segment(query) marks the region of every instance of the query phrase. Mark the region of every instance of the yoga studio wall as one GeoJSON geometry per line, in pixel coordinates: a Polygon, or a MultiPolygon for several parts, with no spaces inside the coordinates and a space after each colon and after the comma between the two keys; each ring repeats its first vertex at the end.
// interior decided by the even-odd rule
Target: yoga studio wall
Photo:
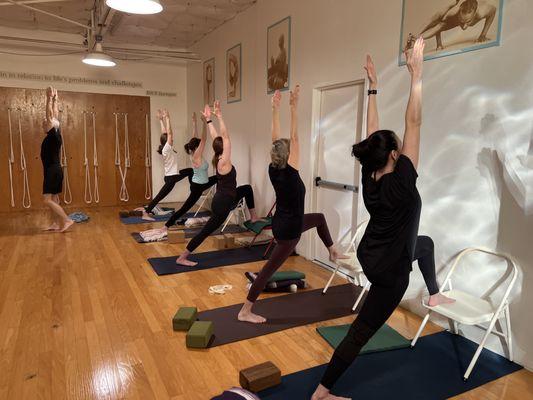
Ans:
{"type": "MultiPolygon", "coordinates": [[[[42,90],[51,85],[57,88],[61,94],[67,92],[138,96],[149,98],[150,108],[150,117],[153,192],[157,193],[163,184],[163,174],[162,157],[156,152],[160,137],[160,126],[154,115],[158,108],[167,108],[171,114],[173,127],[177,142],[184,142],[189,135],[187,128],[189,118],[186,101],[187,82],[186,77],[186,64],[178,64],[152,63],[148,61],[134,61],[120,60],[116,67],[109,69],[96,68],[81,63],[79,54],[50,56],[16,56],[2,53],[0,67],[0,87],[25,88],[42,90]]],[[[56,32],[21,30],[12,28],[0,27],[0,36],[24,37],[66,42],[79,42],[79,36],[56,32]]],[[[182,201],[188,196],[188,187],[177,185],[167,201],[182,201]]],[[[39,145],[36,141],[34,146],[25,148],[28,159],[39,156],[39,145]]],[[[0,170],[3,176],[8,161],[4,157],[5,147],[1,146],[0,170]]],[[[188,159],[180,148],[176,148],[180,152],[179,167],[184,169],[188,164],[188,159]]],[[[23,50],[17,49],[16,53],[43,53],[42,49],[28,48],[23,50]]],[[[0,110],[1,117],[6,118],[8,104],[2,99],[0,110]]],[[[31,187],[37,196],[35,204],[40,203],[39,188],[42,182],[31,187]]],[[[99,115],[111,115],[115,110],[102,106],[99,115]]],[[[35,118],[40,120],[44,115],[44,108],[34,110],[35,118]]],[[[8,53],[15,51],[0,43],[0,48],[8,53]]],[[[114,138],[114,126],[102,127],[109,130],[114,138]]],[[[144,186],[144,175],[142,175],[138,186],[144,186]]],[[[2,128],[1,134],[3,138],[7,131],[2,128]]],[[[79,165],[71,164],[69,170],[79,165]]],[[[105,121],[114,124],[114,120],[110,119],[105,121]]],[[[144,199],[144,190],[139,200],[144,199]]],[[[41,138],[40,132],[33,133],[41,138]]],[[[75,201],[83,200],[76,196],[75,201]]],[[[84,175],[79,175],[79,179],[83,179],[84,175]]],[[[37,104],[42,104],[44,97],[37,104]]],[[[141,160],[142,165],[144,169],[144,160],[141,160]]],[[[66,104],[60,104],[61,109],[66,104]]],[[[99,162],[105,162],[101,157],[99,162]]],[[[7,204],[3,201],[1,207],[7,204]]],[[[69,151],[75,150],[70,146],[69,151]]],[[[130,185],[134,182],[129,179],[130,185]]],[[[110,157],[115,157],[111,152],[110,157]]]]}
{"type": "MultiPolygon", "coordinates": [[[[533,26],[529,17],[533,12],[533,2],[526,0],[505,0],[502,16],[502,32],[500,46],[427,61],[424,67],[423,125],[418,187],[423,200],[420,234],[428,234],[434,239],[440,282],[448,268],[450,258],[461,249],[470,246],[485,246],[514,255],[521,267],[521,275],[514,292],[511,308],[517,362],[533,369],[533,331],[528,317],[533,303],[533,255],[531,251],[533,224],[531,169],[524,167],[533,130],[533,54],[526,38],[533,38],[533,26]]],[[[372,54],[379,73],[379,95],[380,126],[402,133],[409,84],[407,70],[397,65],[403,2],[386,0],[367,1],[339,0],[259,0],[255,5],[207,36],[191,48],[205,60],[215,57],[216,77],[224,77],[226,51],[238,43],[242,44],[242,101],[226,104],[225,81],[216,85],[216,97],[223,100],[224,115],[231,130],[239,182],[253,184],[261,211],[267,211],[275,198],[266,172],[269,160],[271,116],[270,98],[267,94],[267,28],[287,16],[291,18],[290,84],[302,84],[299,111],[299,126],[302,158],[301,173],[307,188],[306,212],[322,211],[313,209],[314,150],[317,133],[313,111],[317,87],[365,79],[363,67],[366,54],[372,54]]],[[[472,259],[461,272],[462,286],[475,293],[487,288],[506,267],[484,259],[472,259]]],[[[191,65],[188,72],[190,110],[199,110],[203,103],[201,65],[191,65]]],[[[424,313],[419,302],[424,284],[419,270],[414,266],[410,286],[403,305],[418,313],[424,313]]],[[[283,92],[281,122],[287,138],[289,133],[288,92],[283,92]]],[[[298,249],[301,254],[311,258],[310,237],[307,233],[298,249]]],[[[342,164],[354,169],[354,160],[346,147],[342,164]]],[[[472,329],[465,332],[467,336],[479,342],[482,330],[472,329]]],[[[505,354],[498,339],[490,342],[491,349],[505,354]]],[[[359,221],[364,218],[364,206],[359,198],[359,221]]],[[[331,114],[332,120],[341,118],[343,114],[331,114]]],[[[333,235],[341,237],[347,232],[337,231],[333,235]]],[[[474,29],[482,30],[482,23],[474,29]]]]}
{"type": "MultiPolygon", "coordinates": [[[[137,204],[145,201],[146,179],[145,154],[146,140],[150,141],[150,126],[147,134],[146,117],[150,112],[150,98],[145,96],[135,96],[60,92],[60,119],[67,167],[64,171],[65,179],[62,200],[69,201],[71,206],[106,206],[124,204],[137,204]],[[96,137],[98,181],[96,186],[94,166],[94,137],[96,137]],[[118,133],[118,143],[120,166],[115,165],[116,133],[118,133]],[[130,168],[126,168],[126,125],[127,131],[130,168]],[[125,175],[127,193],[121,193],[122,181],[121,173],[125,175]],[[67,189],[67,176],[71,193],[67,189]],[[84,164],[87,156],[87,172],[84,164]]],[[[7,163],[2,163],[0,169],[0,181],[13,184],[14,208],[10,204],[11,190],[7,186],[0,193],[0,211],[21,210],[31,198],[31,208],[41,208],[42,167],[39,152],[44,133],[41,128],[45,107],[45,89],[30,89],[0,88],[1,107],[5,110],[0,115],[0,131],[4,133],[0,138],[0,158],[8,159],[12,142],[13,156],[11,168],[7,163]],[[28,186],[24,188],[25,174],[21,167],[21,157],[25,158],[28,186]]],[[[151,175],[148,182],[151,186],[151,175]]]]}

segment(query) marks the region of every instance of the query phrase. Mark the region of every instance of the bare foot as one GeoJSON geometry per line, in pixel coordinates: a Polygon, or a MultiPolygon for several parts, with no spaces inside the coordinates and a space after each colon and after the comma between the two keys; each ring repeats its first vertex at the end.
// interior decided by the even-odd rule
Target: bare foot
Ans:
{"type": "Polygon", "coordinates": [[[60,232],[63,233],[67,231],[74,223],[74,221],[70,219],[67,220],[67,221],[61,229],[60,232]]]}
{"type": "Polygon", "coordinates": [[[266,322],[266,318],[263,317],[255,314],[251,312],[241,311],[238,315],[238,320],[244,322],[248,322],[257,324],[261,324],[266,322]]]}
{"type": "Polygon", "coordinates": [[[329,253],[329,258],[331,262],[335,262],[339,259],[349,259],[350,257],[339,252],[337,248],[333,245],[328,249],[329,253]]]}
{"type": "Polygon", "coordinates": [[[199,263],[191,261],[184,257],[180,257],[176,260],[176,264],[184,266],[194,267],[199,263]]]}
{"type": "Polygon", "coordinates": [[[455,302],[456,300],[443,295],[441,292],[435,294],[430,296],[428,302],[428,306],[433,307],[434,307],[441,304],[450,304],[455,302]]]}
{"type": "Polygon", "coordinates": [[[352,400],[349,398],[336,396],[331,394],[330,391],[320,384],[315,391],[311,399],[312,400],[352,400]]]}
{"type": "Polygon", "coordinates": [[[42,231],[58,231],[60,229],[59,225],[55,222],[48,227],[42,228],[42,231]]]}
{"type": "Polygon", "coordinates": [[[155,221],[155,218],[151,217],[148,213],[145,213],[147,212],[143,210],[143,212],[142,219],[148,221],[155,221]]]}

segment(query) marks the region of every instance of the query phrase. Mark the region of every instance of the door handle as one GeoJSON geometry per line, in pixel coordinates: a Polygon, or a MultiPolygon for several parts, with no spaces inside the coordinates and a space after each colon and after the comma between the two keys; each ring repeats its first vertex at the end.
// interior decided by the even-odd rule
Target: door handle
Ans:
{"type": "Polygon", "coordinates": [[[320,186],[325,187],[326,187],[338,190],[350,191],[356,193],[358,193],[359,188],[357,186],[346,184],[330,181],[324,180],[320,177],[316,177],[315,180],[315,186],[320,187],[320,186]]]}

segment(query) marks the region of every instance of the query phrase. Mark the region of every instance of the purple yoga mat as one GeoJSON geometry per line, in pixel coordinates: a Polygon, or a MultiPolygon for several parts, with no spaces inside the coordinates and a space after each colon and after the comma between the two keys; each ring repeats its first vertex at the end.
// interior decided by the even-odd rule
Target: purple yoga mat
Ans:
{"type": "Polygon", "coordinates": [[[352,314],[351,308],[362,288],[349,284],[336,286],[330,287],[324,296],[321,289],[307,291],[275,297],[257,301],[254,307],[254,312],[267,318],[267,322],[263,324],[255,324],[238,321],[237,316],[242,304],[239,304],[205,311],[198,313],[198,320],[214,322],[214,338],[209,347],[213,347],[256,337],[292,328],[322,321],[334,319],[352,314]]]}

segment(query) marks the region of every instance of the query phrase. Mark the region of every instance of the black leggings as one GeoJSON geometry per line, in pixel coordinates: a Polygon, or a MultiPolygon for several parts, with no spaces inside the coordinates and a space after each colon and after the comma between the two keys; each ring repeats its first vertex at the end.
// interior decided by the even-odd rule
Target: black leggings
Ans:
{"type": "Polygon", "coordinates": [[[193,168],[187,168],[179,171],[179,175],[164,176],[164,184],[158,193],[149,204],[145,209],[147,213],[151,213],[154,207],[168,195],[173,189],[176,183],[177,183],[186,177],[191,181],[193,173],[193,168]]]}
{"type": "Polygon", "coordinates": [[[204,191],[208,189],[212,186],[217,182],[217,176],[210,176],[207,184],[199,184],[192,182],[190,185],[190,193],[188,197],[179,210],[175,211],[168,220],[165,224],[165,226],[170,227],[175,225],[176,221],[182,217],[191,207],[193,207],[200,198],[204,191]]]}
{"type": "MultiPolygon", "coordinates": [[[[260,272],[250,288],[247,298],[248,301],[255,302],[258,297],[265,287],[269,279],[293,252],[301,237],[290,240],[276,240],[276,245],[269,259],[260,272]]],[[[312,228],[317,228],[318,235],[327,248],[331,247],[333,243],[324,215],[317,213],[312,214],[305,214],[303,218],[302,233],[312,228]]]]}
{"type": "Polygon", "coordinates": [[[211,207],[212,214],[210,218],[199,233],[191,239],[186,248],[189,252],[193,252],[196,248],[202,244],[204,240],[221,226],[224,222],[233,208],[236,206],[240,199],[244,198],[249,210],[255,208],[253,190],[250,185],[244,185],[236,188],[236,197],[216,192],[211,207]]]}
{"type": "MultiPolygon", "coordinates": [[[[361,349],[392,314],[400,302],[409,284],[409,269],[411,262],[407,255],[398,263],[404,268],[399,268],[400,273],[392,281],[392,285],[385,285],[380,282],[373,282],[366,298],[357,317],[351,326],[346,336],[335,351],[323,377],[321,383],[325,388],[330,389],[357,357],[361,349]]],[[[432,239],[426,236],[419,236],[416,243],[415,258],[418,262],[430,294],[438,293],[438,287],[435,276],[434,247],[432,239]]]]}

